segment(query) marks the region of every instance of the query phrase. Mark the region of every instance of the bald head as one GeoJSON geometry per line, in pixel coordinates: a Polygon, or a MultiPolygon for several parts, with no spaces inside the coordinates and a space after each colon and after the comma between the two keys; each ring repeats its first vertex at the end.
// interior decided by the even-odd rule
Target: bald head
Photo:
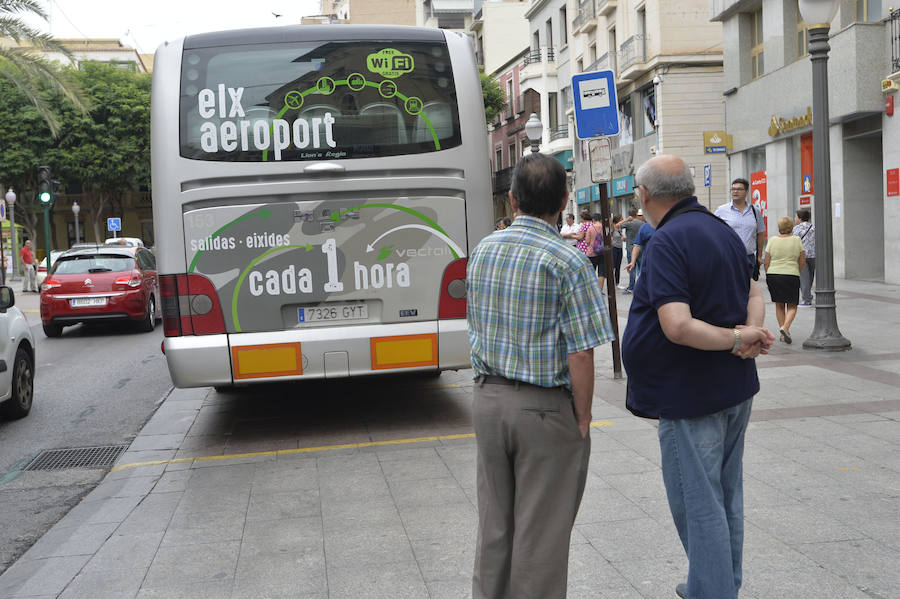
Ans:
{"type": "Polygon", "coordinates": [[[667,202],[679,201],[694,194],[695,189],[692,176],[688,167],[682,159],[673,155],[659,155],[649,160],[640,167],[636,175],[636,185],[643,186],[648,194],[657,200],[667,202]]]}

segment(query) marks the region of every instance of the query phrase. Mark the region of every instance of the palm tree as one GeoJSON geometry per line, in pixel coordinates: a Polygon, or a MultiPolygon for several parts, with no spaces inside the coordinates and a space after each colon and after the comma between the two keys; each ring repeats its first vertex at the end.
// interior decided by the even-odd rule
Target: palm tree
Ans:
{"type": "Polygon", "coordinates": [[[39,31],[24,23],[17,15],[22,14],[32,14],[48,21],[47,14],[36,0],[0,0],[0,77],[6,78],[22,91],[47,123],[54,137],[59,134],[59,122],[42,90],[48,88],[60,93],[82,111],[87,111],[86,102],[77,86],[58,65],[44,58],[39,52],[57,52],[71,59],[71,53],[47,34],[39,31]]]}

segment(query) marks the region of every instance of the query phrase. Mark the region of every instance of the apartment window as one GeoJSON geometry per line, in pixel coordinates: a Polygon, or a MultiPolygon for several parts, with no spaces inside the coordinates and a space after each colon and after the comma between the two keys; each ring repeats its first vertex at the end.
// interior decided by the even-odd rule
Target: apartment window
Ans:
{"type": "Polygon", "coordinates": [[[805,57],[808,53],[807,26],[801,15],[799,8],[799,1],[796,8],[797,15],[796,34],[796,39],[797,45],[796,50],[798,59],[805,57]]]}
{"type": "Polygon", "coordinates": [[[559,11],[560,33],[560,41],[561,45],[566,45],[568,41],[567,23],[568,25],[567,12],[565,5],[559,11]]]}
{"type": "Polygon", "coordinates": [[[548,127],[551,129],[556,129],[558,122],[558,107],[557,92],[548,92],[548,102],[549,122],[548,127]]]}
{"type": "Polygon", "coordinates": [[[874,22],[880,20],[882,12],[882,4],[881,0],[856,0],[856,9],[857,21],[864,22],[874,22]]]}
{"type": "Polygon", "coordinates": [[[502,166],[502,147],[497,147],[495,151],[495,171],[501,170],[502,166]]]}
{"type": "Polygon", "coordinates": [[[546,21],[545,28],[546,33],[545,37],[546,41],[547,48],[553,48],[553,31],[552,18],[546,21]]]}
{"type": "Polygon", "coordinates": [[[506,82],[506,95],[508,107],[507,109],[511,118],[515,113],[515,98],[513,94],[513,81],[511,76],[506,82]]]}
{"type": "Polygon", "coordinates": [[[588,54],[589,64],[593,64],[596,60],[598,56],[597,55],[597,49],[596,44],[592,44],[588,50],[588,54]]]}
{"type": "Polygon", "coordinates": [[[608,32],[608,67],[610,69],[615,73],[617,70],[617,50],[618,48],[616,36],[616,30],[613,26],[608,32]]]}
{"type": "Polygon", "coordinates": [[[537,51],[541,50],[540,49],[540,39],[538,30],[533,32],[532,41],[532,50],[537,51]]]}
{"type": "Polygon", "coordinates": [[[508,166],[511,168],[515,166],[517,157],[516,146],[516,142],[511,142],[508,147],[508,155],[509,153],[508,161],[509,159],[508,166]]]}
{"type": "Polygon", "coordinates": [[[764,72],[764,50],[763,31],[762,8],[761,7],[751,14],[751,27],[750,48],[751,70],[751,79],[758,79],[764,72]]]}
{"type": "Polygon", "coordinates": [[[656,127],[657,117],[655,99],[655,88],[652,86],[648,86],[641,91],[642,113],[642,118],[641,137],[646,136],[656,132],[656,127]]]}
{"type": "Polygon", "coordinates": [[[582,59],[578,59],[576,62],[577,72],[579,73],[583,73],[584,71],[584,63],[582,59]]]}
{"type": "Polygon", "coordinates": [[[631,144],[634,141],[632,124],[633,120],[632,103],[630,96],[626,96],[619,104],[619,117],[620,125],[619,142],[620,146],[631,144]]]}

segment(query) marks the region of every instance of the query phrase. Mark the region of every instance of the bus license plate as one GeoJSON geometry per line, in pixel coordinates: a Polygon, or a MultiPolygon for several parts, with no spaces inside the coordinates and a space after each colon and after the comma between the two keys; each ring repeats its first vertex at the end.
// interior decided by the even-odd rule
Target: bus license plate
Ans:
{"type": "Polygon", "coordinates": [[[363,303],[358,304],[347,304],[331,306],[327,306],[303,308],[298,308],[298,320],[300,323],[313,322],[333,322],[351,320],[364,319],[368,318],[367,305],[363,303]]]}
{"type": "Polygon", "coordinates": [[[103,297],[91,297],[87,298],[75,298],[71,299],[71,305],[74,307],[99,306],[105,306],[107,303],[107,298],[103,297]]]}

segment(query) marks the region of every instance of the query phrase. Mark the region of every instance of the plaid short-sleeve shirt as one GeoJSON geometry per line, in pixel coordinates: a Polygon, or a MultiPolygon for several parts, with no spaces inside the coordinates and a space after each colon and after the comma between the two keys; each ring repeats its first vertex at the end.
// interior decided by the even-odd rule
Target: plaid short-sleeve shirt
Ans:
{"type": "Polygon", "coordinates": [[[468,333],[472,348],[471,360],[475,375],[496,375],[545,387],[570,386],[567,354],[589,349],[612,340],[613,334],[607,305],[592,267],[584,255],[563,240],[556,229],[540,218],[520,215],[509,228],[491,234],[479,243],[468,260],[467,283],[467,305],[468,333]]]}

